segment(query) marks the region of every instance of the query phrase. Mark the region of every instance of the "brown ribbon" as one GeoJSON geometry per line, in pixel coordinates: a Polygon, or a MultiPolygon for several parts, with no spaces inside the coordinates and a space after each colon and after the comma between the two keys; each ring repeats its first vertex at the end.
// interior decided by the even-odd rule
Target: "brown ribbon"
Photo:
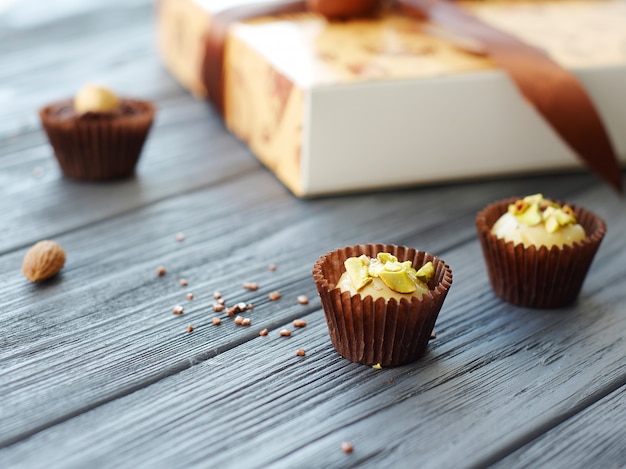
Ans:
{"type": "MultiPolygon", "coordinates": [[[[454,33],[477,41],[490,58],[506,72],[526,99],[544,118],[564,141],[580,158],[586,166],[618,191],[622,193],[622,181],[619,163],[603,123],[594,105],[579,81],[569,72],[558,65],[543,52],[502,31],[490,26],[452,2],[445,0],[395,0],[405,13],[425,19],[454,33]]],[[[306,11],[306,1],[260,1],[250,5],[228,8],[214,16],[208,33],[205,60],[203,67],[203,78],[209,98],[223,116],[225,111],[224,94],[224,51],[228,28],[234,22],[262,16],[306,11]]]]}

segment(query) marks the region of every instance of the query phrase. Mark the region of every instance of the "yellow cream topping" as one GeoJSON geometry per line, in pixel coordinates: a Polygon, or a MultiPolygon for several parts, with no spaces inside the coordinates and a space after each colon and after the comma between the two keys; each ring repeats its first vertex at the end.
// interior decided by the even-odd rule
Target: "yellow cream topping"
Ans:
{"type": "Polygon", "coordinates": [[[344,263],[346,270],[338,282],[338,286],[342,291],[348,291],[353,295],[360,293],[363,297],[369,295],[375,298],[381,297],[387,299],[394,298],[398,300],[402,298],[420,297],[429,291],[427,284],[434,274],[434,267],[432,262],[428,262],[418,270],[413,268],[411,261],[399,262],[395,256],[387,253],[378,253],[375,259],[365,255],[349,258],[344,263]]]}
{"type": "Polygon", "coordinates": [[[516,201],[508,206],[507,212],[498,219],[492,228],[491,232],[498,237],[508,242],[512,241],[516,244],[522,244],[526,247],[533,245],[538,247],[543,245],[549,248],[555,245],[559,247],[584,239],[586,235],[583,227],[577,221],[573,210],[567,205],[561,206],[550,200],[544,198],[542,194],[535,194],[516,201]]]}

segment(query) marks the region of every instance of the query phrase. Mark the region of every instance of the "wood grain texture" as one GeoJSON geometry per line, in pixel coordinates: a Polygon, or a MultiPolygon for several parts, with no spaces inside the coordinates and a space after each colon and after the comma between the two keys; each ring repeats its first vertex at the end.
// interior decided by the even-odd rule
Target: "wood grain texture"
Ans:
{"type": "MultiPolygon", "coordinates": [[[[93,430],[111,414],[110,433],[93,437],[114,446],[88,441],[83,453],[73,448],[72,453],[83,462],[97,460],[119,445],[114,435],[133,441],[136,436],[152,442],[120,454],[119,464],[134,456],[156,464],[164,454],[155,450],[171,446],[172,455],[164,462],[183,466],[198,456],[225,465],[231,459],[243,464],[305,465],[320,453],[324,464],[343,465],[343,453],[331,451],[341,437],[368,451],[352,454],[354,464],[400,463],[418,455],[438,464],[476,462],[522,440],[538,426],[554,421],[590,396],[623,381],[623,317],[615,313],[625,294],[617,290],[610,299],[602,289],[604,276],[620,271],[619,258],[614,254],[622,245],[608,238],[577,306],[559,312],[529,311],[509,306],[492,297],[485,276],[476,277],[476,267],[482,262],[470,222],[462,240],[453,240],[453,247],[440,246],[440,255],[454,266],[455,282],[436,328],[439,335],[424,363],[387,372],[386,378],[368,382],[369,368],[355,366],[337,357],[329,343],[320,311],[299,306],[293,300],[300,292],[313,296],[308,272],[317,253],[307,251],[308,238],[292,236],[299,257],[287,259],[281,250],[253,262],[260,283],[279,275],[259,295],[278,288],[292,304],[260,302],[252,315],[255,327],[270,327],[274,332],[295,317],[308,313],[309,326],[296,337],[307,335],[307,343],[259,352],[257,330],[237,328],[226,323],[216,332],[208,323],[206,308],[193,309],[181,319],[166,311],[166,302],[158,313],[150,314],[152,307],[136,290],[137,310],[123,306],[129,299],[120,298],[120,308],[110,308],[111,318],[101,318],[105,311],[83,311],[80,306],[54,308],[44,316],[59,322],[59,313],[85,315],[73,321],[71,332],[28,347],[19,355],[19,342],[36,335],[25,329],[3,361],[9,386],[2,400],[5,425],[13,435],[31,431],[97,407],[91,421],[90,412],[41,433],[46,440],[67,425],[77,434],[86,434],[75,421],[83,422],[93,430]],[[157,420],[180,406],[169,399],[180,391],[186,397],[191,429],[215,424],[215,433],[205,429],[192,436],[175,425],[181,418],[174,412],[171,430],[155,429],[145,412],[157,420]],[[322,355],[311,370],[305,366],[286,371],[284,360],[302,346],[319,350],[322,355]],[[256,452],[243,454],[233,440],[271,449],[266,460],[256,452]],[[136,428],[129,412],[108,409],[121,401],[137,398],[130,406],[138,411],[136,428]],[[263,412],[254,419],[250,414],[262,398],[272,405],[271,417],[263,412]],[[143,402],[141,387],[163,399],[160,403],[143,402]],[[215,415],[206,407],[206,394],[215,395],[215,415]],[[293,422],[294,402],[306,403],[307,409],[295,410],[302,417],[293,422]],[[270,261],[280,266],[276,272],[262,271],[270,261]],[[198,327],[191,336],[183,332],[188,322],[198,327]],[[384,439],[371,428],[385,427],[384,439]],[[202,392],[186,391],[186,383],[202,392]],[[457,441],[450,441],[450,425],[457,441]],[[393,442],[398,451],[385,450],[393,442]],[[209,447],[201,443],[207,439],[214,441],[209,447]],[[275,373],[284,374],[275,384],[275,373]],[[57,383],[60,372],[66,382],[57,383]],[[385,381],[393,376],[394,387],[385,381]],[[429,427],[428,438],[421,430],[429,427]],[[127,398],[112,400],[132,392],[127,398]]],[[[235,277],[221,276],[207,285],[190,270],[184,273],[194,292],[220,290],[231,299],[245,277],[239,269],[235,277]]],[[[357,229],[371,223],[373,199],[397,198],[395,194],[352,197],[351,216],[360,218],[343,236],[354,237],[357,229]]],[[[421,237],[433,244],[441,233],[437,226],[402,235],[413,245],[421,237]]],[[[296,208],[325,206],[322,214],[333,218],[332,200],[305,202],[284,199],[296,208]]],[[[187,240],[176,245],[172,235],[167,237],[168,248],[195,249],[193,231],[186,231],[187,240]]],[[[618,200],[605,205],[606,216],[614,218],[622,208],[618,200]]],[[[171,304],[183,295],[174,277],[169,288],[171,304]]],[[[67,458],[56,443],[50,446],[50,458],[67,458]]],[[[138,278],[134,271],[118,273],[116,284],[129,285],[119,277],[138,278]]],[[[3,452],[9,463],[22,445],[17,444],[3,452]]],[[[78,290],[89,299],[100,286],[78,290]]],[[[179,252],[171,255],[188,261],[196,256],[179,252]]],[[[152,285],[169,277],[157,279],[147,265],[152,285]]],[[[52,288],[73,282],[70,274],[52,288]]],[[[243,218],[262,208],[257,202],[243,218]]],[[[380,223],[387,227],[395,217],[390,215],[380,223]]],[[[239,261],[243,255],[230,251],[230,258],[239,261]]],[[[35,437],[24,442],[42,448],[35,437]]],[[[410,211],[411,197],[400,210],[410,211]]],[[[587,194],[590,202],[598,196],[594,190],[587,194]]],[[[35,313],[21,314],[31,323],[35,313]]],[[[267,207],[276,207],[275,200],[268,200],[267,207]]],[[[341,232],[327,234],[339,240],[341,232]]],[[[212,244],[198,243],[205,251],[212,244]]],[[[616,232],[626,228],[623,219],[616,232]]],[[[236,240],[236,246],[244,246],[246,241],[236,240]]]]}
{"type": "Polygon", "coordinates": [[[626,467],[626,430],[623,424],[626,419],[626,385],[622,387],[522,448],[493,466],[497,468],[538,467],[565,468],[574,466],[583,467],[619,468],[626,467]]]}
{"type": "Polygon", "coordinates": [[[624,453],[611,444],[624,435],[623,389],[626,384],[625,252],[623,234],[626,229],[625,203],[587,174],[552,175],[448,185],[303,200],[294,199],[223,127],[207,104],[192,100],[163,70],[154,52],[153,6],[150,0],[46,3],[33,15],[34,0],[23,0],[0,16],[0,207],[2,218],[0,254],[0,467],[386,467],[481,467],[498,462],[502,468],[565,462],[568,467],[587,467],[595,457],[609,468],[623,463],[624,453]],[[405,367],[377,370],[348,362],[333,351],[310,272],[317,257],[340,246],[369,242],[394,243],[419,248],[440,256],[453,267],[454,281],[435,328],[438,335],[421,361],[405,367]],[[495,298],[489,287],[473,225],[475,213],[492,200],[539,192],[591,208],[608,222],[608,232],[576,304],[556,311],[529,310],[508,305],[495,298]],[[160,112],[133,180],[91,185],[62,179],[37,121],[36,110],[44,103],[67,95],[94,77],[134,96],[155,100],[160,112]],[[29,284],[18,271],[29,244],[52,237],[66,248],[68,260],[60,276],[40,285],[29,284]],[[229,305],[241,301],[254,304],[249,327],[236,326],[226,314],[212,311],[213,291],[220,291],[229,305]],[[343,440],[354,443],[352,455],[340,451],[343,440]],[[584,451],[581,441],[598,442],[598,450],[584,451]],[[245,280],[260,283],[257,292],[242,288],[245,280]],[[300,317],[309,324],[297,330],[290,323],[300,317]],[[288,339],[277,334],[284,326],[294,331],[288,339]],[[312,300],[306,306],[295,301],[303,293],[312,300]],[[277,302],[267,298],[274,290],[283,294],[277,302]],[[183,315],[171,314],[177,304],[184,306],[183,315]],[[166,276],[156,276],[158,265],[166,266],[166,276]],[[220,327],[210,324],[214,316],[223,318],[220,327]],[[606,423],[601,417],[609,410],[615,415],[606,423]],[[305,358],[294,355],[297,348],[305,348],[305,358]],[[257,335],[265,327],[271,331],[267,338],[257,335]]]}

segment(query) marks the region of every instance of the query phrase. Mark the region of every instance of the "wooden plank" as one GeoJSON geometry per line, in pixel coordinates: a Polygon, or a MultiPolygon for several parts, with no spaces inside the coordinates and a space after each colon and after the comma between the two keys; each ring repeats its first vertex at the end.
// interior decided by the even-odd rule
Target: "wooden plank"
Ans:
{"type": "Polygon", "coordinates": [[[626,429],[623,424],[626,420],[626,385],[622,387],[544,434],[540,437],[494,465],[495,468],[517,468],[538,467],[563,468],[582,467],[615,468],[626,467],[626,429]]]}
{"type": "MultiPolygon", "coordinates": [[[[422,232],[423,247],[435,248],[440,239],[431,228],[445,225],[446,216],[468,209],[469,197],[458,203],[458,189],[405,192],[401,198],[392,193],[305,202],[294,199],[264,171],[217,188],[200,191],[160,203],[59,238],[68,251],[68,263],[61,277],[49,285],[30,286],[17,273],[23,250],[1,257],[0,295],[6,303],[0,326],[5,331],[0,350],[0,368],[7,381],[0,404],[6,409],[2,437],[9,437],[19,429],[36,428],[86,405],[89,400],[98,401],[178,370],[184,364],[207,357],[206,350],[226,348],[229,343],[237,344],[250,334],[238,330],[234,336],[218,336],[189,348],[188,340],[173,323],[171,307],[183,301],[183,292],[176,282],[184,275],[198,299],[184,316],[207,324],[207,295],[218,289],[228,298],[256,302],[274,289],[284,290],[286,284],[313,296],[310,269],[317,256],[340,245],[374,239],[396,243],[422,232]],[[47,401],[53,395],[60,399],[66,385],[57,382],[58,371],[52,363],[72,364],[68,372],[78,380],[76,400],[62,398],[59,408],[49,405],[45,410],[32,408],[38,394],[47,401]],[[242,296],[241,282],[249,280],[249,272],[269,284],[257,294],[242,296]],[[433,214],[428,221],[416,226],[406,223],[406,216],[418,216],[425,201],[431,201],[433,214]],[[123,384],[99,374],[95,362],[114,367],[123,384]],[[162,263],[171,271],[166,278],[156,279],[155,268],[162,263]],[[182,243],[175,243],[175,232],[184,231],[188,238],[182,243]],[[270,276],[266,266],[273,261],[282,267],[270,276]],[[142,369],[127,382],[127,366],[142,369]],[[102,382],[96,395],[89,394],[95,378],[102,382]],[[143,356],[146,349],[153,350],[148,367],[143,356]],[[22,400],[24,390],[32,391],[27,402],[22,400]],[[383,213],[373,207],[391,207],[383,213]],[[109,364],[112,355],[118,362],[109,364]]],[[[463,231],[454,225],[448,242],[457,243],[474,235],[467,216],[463,231]]],[[[278,309],[266,316],[270,322],[291,316],[294,311],[278,309]]]]}
{"type": "MultiPolygon", "coordinates": [[[[196,192],[177,199],[169,200],[59,238],[68,251],[68,263],[62,277],[54,283],[40,287],[26,284],[17,272],[23,251],[17,251],[1,258],[0,294],[6,307],[0,325],[5,331],[0,358],[5,375],[18,379],[17,391],[24,388],[23,377],[28,377],[33,388],[46,388],[40,380],[46,380],[55,390],[62,391],[50,368],[52,361],[78,360],[71,366],[79,376],[86,377],[95,360],[107,362],[116,349],[132,363],[138,360],[127,348],[140,356],[146,348],[164,349],[151,357],[153,363],[174,372],[187,357],[206,356],[200,344],[190,350],[187,343],[172,326],[171,307],[182,301],[182,291],[175,283],[179,276],[186,276],[199,300],[214,290],[224,290],[228,298],[237,297],[248,270],[265,274],[267,263],[276,262],[283,266],[269,287],[276,289],[293,279],[311,295],[310,268],[317,256],[340,245],[375,240],[400,243],[409,242],[419,233],[419,245],[436,253],[443,248],[441,236],[445,229],[447,243],[455,244],[473,237],[472,215],[465,215],[455,223],[448,223],[449,216],[473,213],[475,207],[485,202],[462,197],[462,187],[407,191],[400,196],[390,193],[303,202],[290,197],[265,171],[218,188],[196,192]],[[167,289],[154,275],[158,264],[165,264],[173,276],[167,289]],[[423,217],[426,204],[430,213],[427,223],[407,224],[406,219],[423,217]],[[188,234],[184,243],[176,243],[173,236],[179,230],[188,234]],[[235,265],[230,272],[223,263],[230,259],[235,265]],[[206,267],[219,270],[210,275],[206,267]]],[[[21,409],[10,399],[3,399],[9,415],[15,415],[15,428],[28,428],[32,402],[22,402],[27,409],[21,409]]],[[[64,399],[62,410],[51,407],[53,418],[38,409],[32,416],[39,425],[85,405],[83,395],[73,404],[64,399]]],[[[154,379],[155,369],[146,369],[144,374],[135,374],[129,386],[154,379]]],[[[485,184],[481,198],[510,186],[505,183],[485,184]]],[[[120,393],[114,380],[100,391],[120,393]]],[[[78,388],[90,387],[94,378],[86,378],[78,388]]],[[[11,435],[10,419],[6,417],[4,428],[11,435]]],[[[225,337],[235,343],[242,339],[225,337]]],[[[124,366],[119,371],[126,378],[124,366]]]]}
{"type": "MultiPolygon", "coordinates": [[[[14,445],[0,453],[0,461],[9,464],[19,461],[27,465],[41,457],[52,464],[89,465],[104,461],[111,465],[131,466],[135,464],[183,467],[194,464],[230,467],[300,467],[309,465],[335,467],[374,467],[412,463],[425,467],[476,467],[501,449],[513,447],[538,427],[555,420],[595,394],[624,383],[624,318],[618,306],[625,301],[624,287],[602,291],[605,277],[623,270],[611,247],[601,253],[577,306],[556,311],[536,311],[510,307],[492,297],[483,277],[474,271],[481,258],[474,241],[445,252],[455,267],[457,280],[436,327],[438,335],[425,358],[415,365],[379,371],[339,359],[330,346],[321,312],[313,311],[305,317],[309,325],[289,339],[277,337],[278,323],[267,337],[257,337],[173,376],[58,425],[14,445]],[[355,450],[348,456],[340,450],[341,441],[353,442],[355,450]],[[307,357],[295,357],[294,350],[301,347],[307,349],[307,357]]],[[[624,229],[624,220],[615,228],[624,229]]]]}
{"type": "MultiPolygon", "coordinates": [[[[171,373],[175,390],[190,381],[203,388],[200,397],[193,391],[184,394],[206,406],[206,393],[214,393],[223,403],[240,387],[254,383],[233,404],[245,408],[245,396],[268,396],[269,402],[280,404],[266,436],[255,436],[245,414],[229,416],[231,428],[218,425],[222,406],[211,417],[220,432],[243,435],[259,448],[296,431],[289,417],[294,401],[307,402],[320,385],[331,391],[355,385],[357,394],[324,395],[323,412],[314,407],[304,412],[313,422],[304,419],[306,448],[293,455],[284,454],[284,463],[297,465],[318,452],[330,452],[337,434],[353,434],[360,447],[371,448],[356,460],[379,462],[378,451],[393,463],[395,458],[382,450],[389,440],[374,444],[366,438],[372,425],[397,419],[409,438],[396,457],[405,458],[426,448],[409,442],[422,438],[420,428],[405,429],[408,417],[435,431],[429,457],[449,444],[442,426],[457,423],[467,432],[477,418],[485,419],[484,442],[478,437],[457,442],[456,455],[471,453],[470,445],[480,443],[486,451],[473,457],[479,458],[505,444],[510,445],[550,414],[567,411],[585,393],[608,386],[621,376],[616,352],[623,351],[624,319],[614,312],[623,299],[623,289],[613,288],[600,292],[605,277],[622,271],[620,238],[608,237],[580,303],[565,314],[520,311],[493,299],[484,276],[475,273],[482,261],[469,215],[480,201],[461,196],[461,188],[443,188],[304,202],[286,196],[274,186],[249,182],[223,187],[242,195],[241,187],[267,188],[257,203],[225,197],[232,207],[203,206],[208,194],[200,192],[183,197],[187,211],[160,210],[159,203],[135,215],[92,228],[93,232],[120,234],[104,247],[90,236],[90,227],[75,234],[85,257],[56,283],[40,291],[47,299],[33,307],[22,282],[9,297],[20,298],[4,324],[8,347],[2,349],[2,389],[3,441],[8,443],[148,385],[147,392],[171,398],[172,391],[148,386],[171,373]],[[309,345],[324,352],[320,363],[290,372],[273,392],[266,381],[282,368],[287,349],[273,349],[260,356],[255,331],[232,328],[216,337],[208,322],[205,305],[184,314],[200,328],[190,336],[173,323],[179,319],[164,310],[183,294],[176,284],[168,291],[152,277],[155,256],[162,256],[204,293],[226,286],[226,295],[233,298],[246,272],[257,272],[268,286],[260,295],[277,288],[293,299],[299,293],[313,294],[308,270],[318,254],[363,235],[363,227],[371,227],[368,236],[392,242],[399,237],[411,245],[428,244],[454,266],[456,281],[437,328],[444,340],[416,367],[385,371],[385,378],[368,381],[370,370],[333,358],[319,310],[262,301],[254,314],[255,326],[277,329],[295,317],[312,310],[311,323],[319,326],[309,345]],[[211,233],[194,239],[193,233],[172,252],[172,230],[177,217],[198,215],[188,226],[211,233]],[[255,226],[256,230],[233,230],[231,222],[221,235],[215,232],[220,211],[240,214],[241,226],[255,226]],[[518,417],[508,423],[508,439],[489,441],[488,426],[500,421],[506,411],[518,417]],[[206,266],[230,258],[239,266],[231,272],[222,268],[217,277],[205,278],[206,266]],[[433,202],[428,224],[416,227],[405,221],[422,213],[425,201],[433,202]],[[106,275],[121,257],[131,261],[132,268],[106,275]],[[442,229],[455,212],[460,219],[452,234],[442,229]],[[191,376],[180,370],[219,353],[217,357],[189,370],[191,376]],[[247,359],[261,362],[233,368],[225,365],[247,359]],[[275,273],[263,272],[270,261],[282,266],[275,273]],[[118,254],[105,263],[97,250],[118,254]],[[378,386],[393,376],[394,390],[378,386]],[[318,418],[337,416],[325,427],[318,418]],[[501,410],[489,408],[503,402],[508,404],[501,410]],[[371,210],[374,205],[392,210],[371,210]],[[279,198],[271,197],[273,186],[279,198]],[[166,223],[157,227],[151,220],[166,223]]],[[[583,202],[603,201],[607,218],[616,220],[616,237],[624,227],[620,203],[600,189],[581,195],[583,202]]],[[[488,190],[503,191],[503,184],[493,183],[475,197],[492,198],[488,190]]],[[[237,451],[219,446],[227,457],[235,457],[237,451]]],[[[153,404],[133,403],[144,413],[153,404]]],[[[290,441],[284,451],[292,453],[298,441],[290,441]]],[[[279,447],[267,452],[280,457],[279,447]]]]}

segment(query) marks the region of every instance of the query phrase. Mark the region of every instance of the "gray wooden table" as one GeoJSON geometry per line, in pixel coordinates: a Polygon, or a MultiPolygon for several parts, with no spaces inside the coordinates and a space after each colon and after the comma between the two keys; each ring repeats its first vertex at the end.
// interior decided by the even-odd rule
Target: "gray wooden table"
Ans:
{"type": "Polygon", "coordinates": [[[20,0],[0,14],[0,467],[488,467],[626,467],[626,202],[590,175],[579,173],[474,182],[308,200],[296,200],[221,124],[212,108],[188,96],[163,69],[156,54],[151,0],[52,2],[20,0]],[[437,335],[422,360],[404,367],[379,370],[342,360],[332,348],[310,271],[317,257],[340,246],[364,242],[394,243],[420,248],[444,258],[454,270],[454,283],[435,327],[437,335]],[[538,192],[586,206],[606,219],[609,229],[576,304],[556,311],[532,310],[511,306],[495,298],[489,286],[473,224],[475,212],[494,199],[538,192]],[[101,81],[126,94],[155,101],[160,111],[134,179],[113,183],[81,183],[62,178],[38,121],[37,109],[91,81],[101,81]],[[28,284],[19,271],[27,247],[41,239],[55,239],[67,249],[68,261],[61,275],[41,285],[28,284]],[[253,302],[251,327],[236,326],[224,313],[222,326],[212,325],[213,292],[220,291],[229,302],[253,302]],[[260,283],[257,292],[241,288],[245,281],[260,283]],[[296,331],[290,323],[303,318],[309,325],[296,331]],[[341,451],[342,441],[354,445],[351,455],[341,451]],[[294,331],[288,339],[277,332],[286,326],[294,331]],[[171,314],[176,304],[184,305],[184,315],[171,314]],[[168,268],[165,277],[155,275],[159,264],[168,268]],[[298,304],[298,295],[308,295],[309,305],[298,304]],[[275,302],[267,298],[274,290],[283,296],[275,302]],[[306,357],[295,356],[298,348],[306,349],[306,357]]]}

